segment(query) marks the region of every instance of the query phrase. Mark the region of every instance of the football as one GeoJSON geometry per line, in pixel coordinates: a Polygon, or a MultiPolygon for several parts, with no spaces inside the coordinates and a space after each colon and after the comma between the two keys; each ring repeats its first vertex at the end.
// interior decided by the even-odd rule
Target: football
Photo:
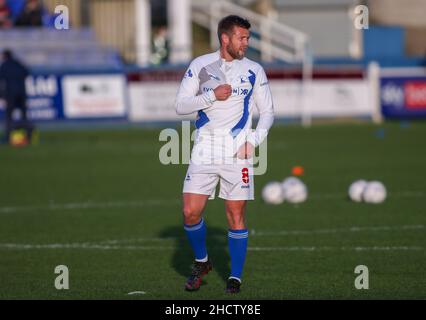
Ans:
{"type": "Polygon", "coordinates": [[[306,186],[299,178],[293,177],[289,177],[284,180],[281,185],[283,192],[284,200],[290,203],[295,203],[293,204],[300,203],[306,201],[308,194],[308,190],[306,186]]]}
{"type": "Polygon", "coordinates": [[[368,183],[366,180],[360,179],[361,180],[354,181],[350,186],[348,192],[349,197],[352,201],[357,202],[361,202],[363,199],[363,194],[365,190],[368,183]]]}
{"type": "Polygon", "coordinates": [[[372,181],[367,184],[367,185],[363,193],[363,200],[368,203],[372,203],[376,204],[381,203],[386,199],[387,193],[384,184],[378,181],[372,181]]]}
{"type": "Polygon", "coordinates": [[[270,182],[269,183],[265,185],[262,191],[262,197],[265,203],[270,204],[277,205],[283,203],[284,199],[283,194],[283,190],[280,182],[270,182]]]}

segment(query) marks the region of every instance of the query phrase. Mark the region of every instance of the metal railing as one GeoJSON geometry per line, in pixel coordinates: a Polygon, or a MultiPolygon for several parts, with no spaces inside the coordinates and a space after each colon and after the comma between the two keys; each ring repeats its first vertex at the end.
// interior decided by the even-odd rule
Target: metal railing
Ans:
{"type": "Polygon", "coordinates": [[[218,22],[225,16],[231,14],[237,14],[249,20],[252,26],[251,28],[252,36],[250,40],[250,46],[259,51],[261,55],[261,60],[269,62],[275,60],[285,61],[291,63],[298,63],[303,62],[306,53],[308,42],[308,36],[302,32],[270,18],[250,10],[227,1],[213,1],[207,5],[202,2],[193,1],[192,6],[192,19],[198,24],[209,29],[211,33],[211,45],[213,49],[219,46],[216,32],[218,22]]]}

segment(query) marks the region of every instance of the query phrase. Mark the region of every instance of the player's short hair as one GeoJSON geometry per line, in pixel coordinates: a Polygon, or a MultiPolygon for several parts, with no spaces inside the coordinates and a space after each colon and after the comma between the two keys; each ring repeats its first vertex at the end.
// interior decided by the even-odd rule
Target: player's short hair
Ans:
{"type": "Polygon", "coordinates": [[[231,37],[234,27],[240,27],[249,30],[251,26],[250,22],[246,19],[243,18],[236,15],[230,15],[225,17],[219,22],[218,27],[218,35],[220,45],[221,43],[221,35],[224,33],[231,37]]]}

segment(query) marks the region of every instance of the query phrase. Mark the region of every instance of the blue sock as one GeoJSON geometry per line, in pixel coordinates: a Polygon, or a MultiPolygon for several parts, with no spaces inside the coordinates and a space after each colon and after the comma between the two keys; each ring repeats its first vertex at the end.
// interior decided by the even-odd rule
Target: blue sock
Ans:
{"type": "Polygon", "coordinates": [[[229,230],[228,235],[229,248],[229,252],[231,259],[231,278],[235,278],[241,281],[241,277],[245,260],[247,249],[248,236],[248,232],[247,228],[242,230],[229,230]]]}
{"type": "Polygon", "coordinates": [[[195,255],[195,261],[207,261],[206,236],[206,228],[203,218],[201,221],[194,225],[188,225],[184,224],[184,228],[192,248],[195,255]]]}

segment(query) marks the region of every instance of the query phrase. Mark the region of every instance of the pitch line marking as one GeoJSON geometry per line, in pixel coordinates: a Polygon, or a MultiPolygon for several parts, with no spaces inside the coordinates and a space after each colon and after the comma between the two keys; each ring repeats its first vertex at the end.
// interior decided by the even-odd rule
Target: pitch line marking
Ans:
{"type": "Polygon", "coordinates": [[[75,243],[63,244],[59,243],[51,244],[24,244],[4,243],[0,243],[0,249],[30,250],[39,249],[79,249],[102,250],[171,250],[176,248],[172,246],[165,246],[161,247],[155,246],[116,246],[95,244],[79,243],[75,243]]]}
{"type": "Polygon", "coordinates": [[[157,200],[151,199],[153,200],[137,201],[106,202],[93,202],[91,201],[79,203],[51,204],[47,205],[29,206],[2,207],[0,207],[0,213],[12,213],[24,211],[43,210],[55,211],[62,210],[76,210],[91,209],[114,208],[136,207],[153,206],[164,206],[177,205],[181,200],[157,200]]]}
{"type": "MultiPolygon", "coordinates": [[[[426,197],[426,193],[422,191],[403,191],[399,192],[389,192],[387,197],[390,198],[421,198],[426,197]]],[[[316,200],[335,199],[348,199],[348,197],[347,193],[337,193],[319,194],[315,193],[308,196],[308,202],[310,198],[311,199],[316,200]]]]}
{"type": "MultiPolygon", "coordinates": [[[[77,243],[69,244],[37,244],[39,245],[31,244],[16,244],[0,243],[0,249],[29,250],[52,249],[75,249],[98,250],[150,250],[155,251],[176,250],[176,247],[172,246],[125,246],[93,245],[81,244],[77,243]]],[[[350,247],[345,246],[341,247],[337,247],[325,246],[321,247],[311,246],[276,247],[266,247],[256,246],[254,247],[248,247],[248,251],[305,251],[309,252],[318,251],[422,251],[424,247],[414,246],[383,246],[361,247],[360,246],[350,247]]]]}
{"type": "MultiPolygon", "coordinates": [[[[68,243],[38,244],[27,244],[5,243],[0,243],[0,249],[30,250],[39,249],[81,249],[104,250],[173,250],[176,246],[149,246],[127,245],[119,245],[125,243],[148,242],[157,242],[174,241],[177,239],[184,239],[184,237],[178,238],[160,238],[143,238],[116,240],[109,240],[98,242],[68,243]]],[[[252,229],[251,236],[283,236],[340,233],[371,231],[379,231],[414,230],[420,230],[424,229],[424,225],[405,225],[401,226],[388,226],[366,227],[354,227],[338,229],[301,230],[291,230],[272,232],[260,232],[252,229]]],[[[305,251],[328,250],[336,250],[336,247],[258,247],[250,247],[249,250],[258,251],[305,251]]],[[[423,250],[423,247],[409,247],[397,246],[395,247],[341,247],[341,250],[352,250],[356,251],[371,250],[423,250]]]]}
{"type": "Polygon", "coordinates": [[[300,235],[328,234],[343,233],[352,232],[375,231],[386,231],[409,230],[415,230],[424,229],[424,225],[404,225],[402,226],[376,226],[360,227],[356,226],[345,228],[328,229],[306,230],[293,230],[271,231],[257,231],[254,229],[251,230],[251,236],[277,236],[300,235]]]}
{"type": "MultiPolygon", "coordinates": [[[[384,226],[362,227],[354,226],[346,228],[334,229],[301,230],[292,230],[270,231],[257,231],[254,229],[250,229],[250,236],[258,236],[262,237],[271,236],[280,236],[305,235],[324,234],[347,233],[370,231],[376,232],[385,231],[412,230],[423,230],[425,225],[403,225],[401,226],[384,226]]],[[[109,244],[113,245],[126,243],[147,242],[154,242],[171,241],[179,239],[187,239],[183,236],[181,237],[168,237],[162,238],[158,237],[142,238],[136,238],[117,240],[108,240],[97,242],[100,244],[109,244]]]]}
{"type": "Polygon", "coordinates": [[[317,247],[313,246],[311,247],[306,247],[251,247],[247,250],[256,251],[422,251],[424,247],[410,246],[384,246],[362,247],[329,247],[331,246],[317,247]]]}
{"type": "MultiPolygon", "coordinates": [[[[139,207],[150,206],[174,206],[181,203],[180,199],[150,199],[142,201],[126,201],[104,202],[94,202],[92,201],[72,203],[39,205],[30,206],[8,206],[0,207],[0,213],[12,213],[24,211],[43,210],[53,211],[64,210],[80,210],[91,209],[114,208],[139,207]]],[[[425,193],[421,191],[405,191],[401,192],[390,193],[388,197],[407,198],[421,198],[426,197],[425,193]]],[[[344,193],[331,193],[327,194],[311,194],[308,199],[315,200],[338,199],[346,199],[347,195],[344,193]]]]}
{"type": "Polygon", "coordinates": [[[144,295],[147,293],[144,291],[136,291],[127,293],[129,295],[138,295],[139,294],[144,295]]]}

